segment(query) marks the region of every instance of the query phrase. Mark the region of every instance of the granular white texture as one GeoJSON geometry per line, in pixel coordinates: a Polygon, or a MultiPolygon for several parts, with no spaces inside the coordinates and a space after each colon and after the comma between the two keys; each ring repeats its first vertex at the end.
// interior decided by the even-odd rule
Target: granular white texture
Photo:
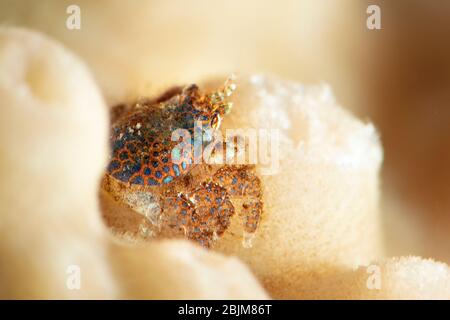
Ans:
{"type": "MultiPolygon", "coordinates": [[[[425,259],[418,257],[398,257],[388,259],[359,268],[343,277],[334,290],[335,298],[368,299],[406,299],[410,300],[423,299],[442,299],[446,300],[450,299],[450,268],[446,264],[435,261],[431,259],[425,259]]],[[[336,278],[340,278],[339,274],[336,278]]]]}
{"type": "Polygon", "coordinates": [[[330,89],[326,85],[310,87],[296,83],[262,75],[238,77],[233,110],[224,119],[222,129],[235,128],[279,129],[279,168],[274,174],[264,175],[264,165],[257,165],[264,188],[264,209],[262,221],[249,249],[242,245],[242,235],[237,222],[233,222],[232,229],[217,244],[216,249],[223,252],[235,254],[247,263],[275,298],[302,298],[319,289],[326,290],[326,274],[333,274],[334,270],[346,269],[367,263],[383,255],[378,207],[379,197],[379,171],[382,160],[382,150],[373,124],[361,122],[343,109],[335,102],[330,89]]]}

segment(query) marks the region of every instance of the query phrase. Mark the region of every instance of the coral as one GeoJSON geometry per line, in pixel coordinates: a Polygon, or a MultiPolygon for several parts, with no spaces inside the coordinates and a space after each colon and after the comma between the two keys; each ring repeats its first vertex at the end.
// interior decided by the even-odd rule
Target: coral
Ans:
{"type": "Polygon", "coordinates": [[[228,299],[246,298],[265,299],[267,295],[248,270],[239,260],[211,252],[182,241],[153,242],[144,247],[120,243],[113,239],[103,223],[98,207],[98,189],[107,161],[108,148],[107,137],[108,129],[107,110],[99,90],[90,73],[82,61],[58,43],[34,31],[14,28],[0,28],[0,133],[0,171],[2,178],[0,185],[0,231],[2,239],[0,243],[0,298],[55,299],[176,298],[203,299],[207,298],[228,299]]]}
{"type": "MultiPolygon", "coordinates": [[[[120,241],[109,233],[102,220],[98,207],[98,187],[107,164],[108,150],[108,113],[99,89],[83,62],[58,43],[32,31],[3,27],[0,31],[0,149],[2,156],[0,160],[0,218],[0,297],[5,298],[223,298],[268,298],[258,281],[276,298],[449,299],[449,270],[447,265],[414,257],[384,258],[379,208],[379,170],[383,155],[376,131],[371,124],[361,122],[338,106],[327,86],[309,87],[274,77],[259,75],[242,76],[238,79],[233,111],[222,120],[221,131],[232,128],[261,128],[279,130],[279,162],[265,162],[246,167],[214,167],[206,165],[193,168],[182,178],[173,180],[187,198],[198,196],[200,203],[207,203],[206,195],[214,194],[223,202],[230,201],[237,212],[225,221],[215,220],[216,233],[224,232],[214,243],[212,250],[206,250],[190,242],[179,240],[150,240],[153,231],[150,226],[171,198],[155,199],[166,194],[124,193],[128,202],[143,203],[141,197],[150,204],[141,214],[116,203],[109,193],[100,190],[104,218],[120,241]],[[77,290],[69,289],[67,282],[74,265],[81,270],[81,287],[77,290]],[[242,189],[235,187],[243,181],[248,186],[242,189]],[[147,234],[145,243],[139,241],[142,234],[147,234]],[[209,175],[210,180],[195,179],[209,175]],[[265,207],[260,211],[259,198],[265,207]],[[379,286],[376,274],[382,276],[379,286]]],[[[176,225],[180,214],[158,222],[162,227],[172,223],[176,225]]],[[[197,219],[202,220],[210,206],[205,204],[198,211],[197,219]]],[[[203,88],[217,88],[217,82],[199,84],[203,88]]],[[[181,207],[185,197],[175,198],[181,207]]],[[[169,188],[172,181],[159,187],[169,188]]],[[[120,110],[112,116],[120,119],[120,110]]],[[[178,230],[169,227],[167,234],[178,230]]]]}

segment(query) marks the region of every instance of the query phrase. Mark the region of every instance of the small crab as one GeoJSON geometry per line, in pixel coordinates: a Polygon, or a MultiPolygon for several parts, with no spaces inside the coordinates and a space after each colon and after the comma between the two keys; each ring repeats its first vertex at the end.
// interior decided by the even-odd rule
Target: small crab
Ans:
{"type": "Polygon", "coordinates": [[[253,165],[215,165],[200,163],[195,159],[195,144],[189,140],[194,147],[178,150],[179,141],[172,141],[172,133],[178,129],[187,130],[193,137],[197,128],[196,123],[202,123],[201,135],[211,137],[215,131],[220,129],[221,120],[231,109],[231,102],[227,101],[237,86],[229,78],[223,87],[216,91],[208,94],[201,94],[199,88],[195,85],[170,90],[157,99],[138,102],[130,106],[122,105],[114,109],[112,116],[113,120],[110,140],[111,146],[111,153],[108,167],[102,184],[103,188],[118,200],[137,212],[146,216],[159,233],[180,235],[209,247],[229,228],[232,216],[237,212],[243,219],[242,228],[246,234],[254,234],[259,224],[263,208],[261,185],[260,179],[255,175],[253,165]]]}

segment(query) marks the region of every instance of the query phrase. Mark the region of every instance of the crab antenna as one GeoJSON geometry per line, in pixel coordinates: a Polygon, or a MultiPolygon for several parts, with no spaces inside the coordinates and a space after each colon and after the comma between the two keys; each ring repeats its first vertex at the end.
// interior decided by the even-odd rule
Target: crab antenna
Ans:
{"type": "Polygon", "coordinates": [[[218,110],[221,115],[227,114],[231,109],[233,103],[225,100],[232,95],[236,88],[235,79],[235,75],[230,75],[222,87],[216,91],[208,95],[208,97],[212,105],[212,110],[218,110]]]}

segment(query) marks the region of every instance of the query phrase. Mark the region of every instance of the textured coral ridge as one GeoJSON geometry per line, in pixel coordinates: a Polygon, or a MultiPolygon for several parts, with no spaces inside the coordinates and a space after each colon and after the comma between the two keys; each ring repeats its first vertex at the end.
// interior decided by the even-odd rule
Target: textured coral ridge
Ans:
{"type": "MultiPolygon", "coordinates": [[[[0,153],[4,156],[0,162],[0,228],[2,237],[0,243],[0,299],[134,298],[140,299],[265,299],[267,295],[245,265],[238,260],[200,248],[186,241],[153,241],[131,246],[111,240],[102,223],[97,201],[97,185],[106,164],[107,144],[107,125],[106,109],[97,86],[82,61],[55,42],[35,32],[0,27],[0,99],[3,103],[0,113],[0,153]],[[79,265],[82,272],[81,290],[68,290],[67,266],[79,265]]],[[[367,167],[375,178],[377,174],[372,165],[378,166],[381,154],[371,128],[346,118],[335,108],[327,91],[312,92],[300,85],[252,76],[245,86],[241,84],[240,105],[247,105],[253,109],[237,108],[232,123],[242,126],[246,120],[268,127],[278,124],[300,123],[308,128],[301,137],[314,136],[300,161],[280,165],[287,170],[282,176],[264,177],[265,214],[252,248],[244,250],[233,238],[221,248],[247,260],[249,266],[272,291],[273,296],[283,297],[409,299],[450,299],[450,268],[444,264],[412,257],[405,257],[386,260],[371,259],[377,252],[376,246],[369,243],[377,235],[366,236],[374,221],[369,213],[376,198],[367,198],[368,188],[376,185],[364,172],[353,173],[354,168],[367,167]],[[367,287],[368,269],[364,267],[354,270],[343,266],[359,264],[361,258],[378,262],[381,279],[378,290],[367,287]],[[319,131],[321,127],[338,134],[332,140],[329,135],[319,131]],[[317,156],[325,156],[328,169],[318,163],[317,156]],[[288,119],[272,109],[290,111],[288,119]],[[299,117],[298,109],[311,113],[306,117],[299,117]],[[346,170],[339,176],[333,163],[346,170]],[[339,149],[342,157],[330,157],[339,149]],[[366,187],[358,182],[360,178],[368,182],[366,187]],[[337,206],[344,199],[347,206],[337,206]]]]}
{"type": "Polygon", "coordinates": [[[196,85],[189,86],[182,90],[170,90],[160,98],[137,103],[129,107],[120,107],[122,111],[113,110],[113,115],[117,118],[112,127],[111,141],[112,153],[103,186],[114,197],[148,218],[143,224],[144,230],[168,236],[183,236],[195,240],[204,246],[210,247],[213,241],[223,234],[230,225],[230,219],[237,211],[244,219],[244,231],[252,234],[256,231],[263,207],[260,180],[252,171],[253,167],[244,165],[226,165],[220,166],[203,164],[198,157],[202,155],[202,148],[220,125],[221,117],[230,110],[231,106],[226,100],[235,89],[235,84],[228,81],[222,88],[210,94],[201,95],[196,85]],[[172,141],[172,132],[182,128],[189,132],[191,138],[186,142],[172,141]],[[199,146],[193,139],[196,135],[203,137],[199,146]],[[203,126],[195,126],[199,121],[203,126]]]}
{"type": "Polygon", "coordinates": [[[264,216],[253,239],[251,248],[244,248],[239,239],[228,232],[217,241],[213,249],[237,256],[247,263],[275,298],[301,298],[318,297],[330,288],[329,281],[338,274],[359,265],[366,265],[383,255],[382,231],[380,227],[378,171],[382,160],[382,152],[375,128],[369,123],[363,123],[337,104],[329,87],[325,86],[307,86],[273,76],[255,74],[238,78],[236,94],[232,97],[235,106],[229,116],[225,117],[222,126],[226,128],[267,128],[279,130],[279,169],[273,174],[262,174],[268,165],[259,162],[255,169],[263,185],[264,216]]]}
{"type": "Polygon", "coordinates": [[[238,259],[225,257],[183,240],[151,241],[142,246],[119,243],[112,238],[103,223],[98,205],[98,183],[103,175],[108,153],[108,129],[107,108],[92,75],[80,59],[58,43],[34,31],[0,26],[0,133],[0,174],[2,178],[0,182],[0,299],[240,299],[265,299],[267,295],[246,267],[238,259]]]}
{"type": "Polygon", "coordinates": [[[361,267],[353,273],[351,277],[346,278],[346,284],[341,284],[341,288],[350,293],[346,298],[363,299],[441,299],[450,300],[450,269],[447,264],[428,259],[412,256],[388,258],[375,264],[379,269],[380,279],[378,279],[378,286],[376,290],[367,285],[368,279],[368,275],[367,268],[361,267]]]}

